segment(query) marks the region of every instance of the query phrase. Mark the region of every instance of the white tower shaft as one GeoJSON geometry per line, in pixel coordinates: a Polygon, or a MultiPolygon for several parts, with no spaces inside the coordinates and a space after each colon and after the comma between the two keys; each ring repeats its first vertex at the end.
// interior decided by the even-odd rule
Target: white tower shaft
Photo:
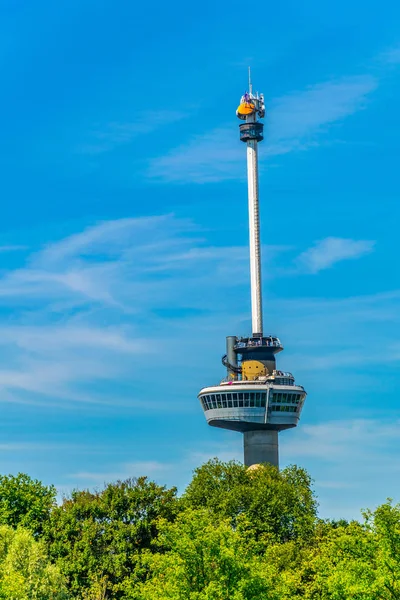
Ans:
{"type": "Polygon", "coordinates": [[[248,140],[247,145],[248,194],[249,213],[250,259],[251,291],[252,325],[252,330],[253,334],[263,334],[262,297],[261,268],[260,224],[259,215],[258,169],[258,149],[256,140],[248,140]]]}

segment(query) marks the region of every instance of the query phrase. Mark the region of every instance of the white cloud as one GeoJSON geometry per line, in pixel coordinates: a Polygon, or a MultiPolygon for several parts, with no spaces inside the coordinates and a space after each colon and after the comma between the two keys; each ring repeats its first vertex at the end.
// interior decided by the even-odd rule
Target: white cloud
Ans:
{"type": "Polygon", "coordinates": [[[396,46],[392,48],[391,48],[380,55],[380,60],[387,65],[391,66],[390,65],[394,66],[400,63],[400,46],[396,46]]]}
{"type": "Polygon", "coordinates": [[[377,88],[377,80],[371,76],[354,76],[311,86],[301,92],[295,92],[272,101],[268,123],[267,142],[272,141],[272,153],[274,153],[274,144],[285,146],[287,143],[287,148],[296,149],[297,144],[306,144],[315,139],[316,134],[322,133],[327,126],[337,121],[341,120],[365,107],[368,96],[377,88]]]}
{"type": "Polygon", "coordinates": [[[86,447],[78,444],[62,443],[53,443],[37,442],[22,441],[18,442],[0,443],[0,452],[6,453],[25,452],[30,452],[41,451],[45,452],[54,451],[66,451],[70,452],[75,451],[82,453],[83,451],[91,453],[92,451],[97,452],[93,448],[88,446],[86,447]]]}
{"type": "Polygon", "coordinates": [[[360,518],[360,508],[365,507],[373,507],[384,502],[389,494],[397,500],[400,500],[400,487],[397,476],[400,469],[400,461],[397,457],[399,420],[367,419],[330,420],[314,425],[301,422],[295,432],[285,432],[280,436],[282,463],[290,462],[302,465],[310,471],[315,481],[316,490],[320,503],[320,515],[325,518],[360,518]]]}
{"type": "Polygon", "coordinates": [[[349,259],[358,258],[373,251],[375,245],[375,241],[361,240],[356,240],[332,237],[328,237],[318,242],[312,247],[307,250],[300,255],[297,260],[300,268],[306,272],[314,274],[331,267],[338,262],[349,259]]]}
{"type": "MultiPolygon", "coordinates": [[[[154,217],[123,219],[99,223],[27,255],[25,267],[3,271],[0,277],[0,305],[13,309],[13,320],[0,320],[0,399],[5,402],[70,405],[77,402],[85,404],[127,404],[138,407],[173,409],[175,400],[170,398],[168,405],[154,397],[151,401],[130,389],[119,394],[118,383],[136,385],[154,370],[154,361],[164,357],[158,371],[162,370],[166,358],[162,347],[168,342],[168,359],[173,360],[174,352],[182,352],[181,334],[187,338],[186,312],[202,313],[210,328],[214,326],[226,302],[224,297],[204,295],[205,285],[213,272],[220,289],[240,288],[247,280],[247,252],[241,247],[226,248],[209,246],[198,228],[189,221],[168,215],[154,217]],[[173,339],[167,320],[157,313],[169,310],[184,315],[174,320],[174,334],[173,339]],[[107,382],[115,382],[115,389],[111,392],[104,388],[107,382]],[[152,328],[142,325],[151,322],[152,328]]],[[[183,362],[191,356],[187,353],[183,362]]]]}
{"type": "Polygon", "coordinates": [[[89,141],[78,146],[77,151],[83,154],[95,155],[114,150],[118,146],[129,143],[139,136],[149,134],[160,128],[184,119],[190,115],[186,111],[164,110],[155,110],[153,111],[142,111],[133,121],[127,122],[120,122],[116,121],[94,127],[88,136],[89,141]]]}
{"type": "MultiPolygon", "coordinates": [[[[349,408],[353,400],[361,406],[361,398],[365,393],[370,398],[370,391],[377,385],[381,386],[385,383],[390,387],[390,379],[384,376],[385,369],[392,369],[400,354],[397,342],[400,336],[400,292],[396,291],[345,298],[346,288],[336,290],[340,296],[336,298],[307,298],[277,299],[269,304],[269,315],[288,351],[279,356],[280,364],[301,376],[301,383],[311,388],[318,389],[324,395],[333,389],[341,397],[348,398],[349,408]],[[372,360],[371,348],[379,348],[379,361],[372,360]]],[[[333,405],[329,404],[327,410],[333,410],[333,405]]],[[[369,399],[370,405],[377,406],[369,399]]]]}
{"type": "MultiPolygon", "coordinates": [[[[0,306],[12,310],[13,319],[0,319],[0,397],[2,401],[63,407],[116,404],[150,410],[192,410],[193,405],[183,401],[185,394],[192,393],[187,380],[183,381],[179,393],[173,392],[167,402],[155,394],[149,399],[142,389],[147,377],[152,377],[155,363],[160,376],[169,376],[171,367],[178,361],[181,369],[193,372],[191,386],[201,385],[204,376],[197,370],[193,371],[193,345],[192,332],[196,332],[196,356],[205,356],[215,382],[222,374],[219,361],[223,347],[210,346],[210,339],[220,339],[222,344],[227,331],[245,334],[249,329],[248,252],[245,247],[221,247],[208,244],[205,233],[192,222],[168,215],[154,217],[123,219],[95,224],[28,254],[25,266],[3,272],[0,277],[0,306]],[[213,283],[212,293],[208,293],[210,279],[213,283]]],[[[342,370],[367,359],[364,345],[366,324],[394,361],[400,351],[388,342],[388,333],[381,326],[390,322],[391,330],[398,321],[398,295],[394,292],[379,297],[327,300],[315,299],[273,300],[267,296],[269,317],[293,352],[280,358],[281,364],[288,360],[287,368],[302,371],[306,382],[340,365],[342,370]],[[296,335],[307,347],[307,354],[294,354],[296,335]]],[[[263,260],[289,249],[268,246],[263,249],[263,260]]]]}
{"type": "Polygon", "coordinates": [[[9,252],[26,250],[29,248],[28,247],[24,245],[2,245],[4,246],[0,246],[0,253],[4,253],[9,252]]]}
{"type": "Polygon", "coordinates": [[[163,476],[167,472],[174,468],[176,465],[155,461],[138,461],[140,462],[125,463],[118,465],[116,469],[108,472],[86,471],[82,471],[68,475],[68,479],[82,481],[87,485],[102,485],[108,483],[135,477],[146,476],[150,478],[163,476]]]}
{"type": "Polygon", "coordinates": [[[303,422],[297,432],[297,436],[292,436],[290,441],[284,444],[286,456],[311,457],[330,462],[344,462],[350,455],[353,460],[366,459],[371,461],[378,451],[392,448],[394,440],[397,440],[400,423],[399,419],[393,422],[368,419],[339,420],[311,425],[303,422]]]}
{"type": "Polygon", "coordinates": [[[9,345],[14,345],[19,348],[33,352],[40,352],[44,350],[51,350],[54,355],[60,347],[64,349],[69,346],[77,352],[81,349],[88,348],[112,350],[118,353],[141,353],[146,351],[144,339],[136,338],[132,339],[128,327],[124,330],[120,327],[97,327],[74,324],[70,322],[68,327],[57,325],[36,327],[32,326],[16,326],[0,327],[0,346],[9,345]]]}
{"type": "MultiPolygon", "coordinates": [[[[0,279],[0,302],[7,303],[11,297],[19,304],[26,299],[31,303],[45,298],[47,306],[56,312],[59,305],[79,308],[95,306],[106,306],[131,314],[146,307],[152,308],[156,305],[169,306],[185,302],[192,306],[204,309],[212,305],[211,299],[197,293],[210,278],[210,265],[217,278],[220,286],[237,287],[248,281],[248,251],[246,247],[232,246],[228,247],[208,245],[203,233],[191,222],[185,219],[177,219],[170,215],[116,220],[90,226],[83,231],[46,246],[41,250],[29,255],[25,267],[6,272],[0,279]],[[169,285],[165,278],[169,274],[186,286],[186,293],[183,298],[176,285],[169,285]]],[[[265,260],[288,248],[275,246],[265,246],[262,253],[265,260]]]]}
{"type": "MultiPolygon", "coordinates": [[[[297,429],[280,433],[280,463],[281,469],[292,463],[304,466],[315,480],[315,486],[319,504],[319,515],[324,518],[341,518],[360,519],[360,508],[367,506],[372,507],[385,501],[389,479],[391,494],[395,499],[400,499],[400,486],[396,476],[400,469],[400,462],[393,453],[398,444],[399,420],[359,419],[331,420],[313,425],[301,422],[297,429]]],[[[193,471],[197,466],[215,457],[223,461],[243,460],[242,435],[218,431],[218,441],[195,443],[188,447],[181,458],[173,462],[164,462],[149,460],[108,464],[108,470],[96,471],[83,470],[68,476],[69,480],[77,484],[91,487],[100,486],[107,482],[142,475],[146,475],[162,484],[179,486],[179,492],[183,491],[191,479],[193,471]]]]}
{"type": "Polygon", "coordinates": [[[200,183],[206,183],[246,177],[245,165],[243,161],[243,148],[239,146],[237,138],[238,134],[234,127],[222,127],[211,130],[208,134],[195,136],[188,144],[184,144],[174,149],[164,156],[152,160],[148,172],[148,177],[161,180],[165,182],[200,183]]]}
{"type": "MultiPolygon", "coordinates": [[[[269,103],[266,123],[264,149],[261,145],[261,152],[269,156],[276,156],[297,150],[303,150],[316,145],[328,126],[344,118],[365,107],[367,98],[377,86],[377,80],[371,76],[356,76],[309,86],[306,90],[296,92],[274,99],[269,103]]],[[[246,177],[243,149],[238,140],[238,129],[230,125],[213,128],[206,134],[196,136],[188,143],[175,148],[165,155],[152,160],[148,172],[148,177],[167,182],[185,182],[205,183],[246,177]]]]}

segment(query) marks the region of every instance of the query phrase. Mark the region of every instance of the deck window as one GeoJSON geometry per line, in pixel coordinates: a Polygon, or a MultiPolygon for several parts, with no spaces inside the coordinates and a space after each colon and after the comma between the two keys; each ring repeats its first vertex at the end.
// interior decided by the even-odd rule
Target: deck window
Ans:
{"type": "Polygon", "coordinates": [[[274,412],[296,412],[297,408],[296,406],[282,405],[272,405],[271,407],[271,411],[274,412]]]}
{"type": "MultiPolygon", "coordinates": [[[[222,393],[208,394],[201,397],[200,400],[204,410],[208,410],[226,408],[261,408],[266,406],[266,392],[253,392],[247,391],[245,392],[238,392],[222,393]]],[[[273,394],[270,401],[271,405],[278,401],[278,396],[282,396],[282,394],[273,394]]]]}

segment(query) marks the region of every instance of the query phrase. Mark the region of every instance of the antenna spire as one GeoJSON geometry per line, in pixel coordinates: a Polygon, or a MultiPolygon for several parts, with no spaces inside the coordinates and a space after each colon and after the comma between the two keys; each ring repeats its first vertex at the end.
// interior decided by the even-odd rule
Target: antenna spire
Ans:
{"type": "Polygon", "coordinates": [[[244,95],[235,114],[244,122],[240,125],[240,138],[247,146],[248,186],[250,266],[252,321],[252,332],[254,337],[262,337],[263,333],[262,298],[261,273],[261,254],[258,181],[258,143],[263,140],[263,124],[259,119],[263,118],[265,113],[263,95],[253,95],[250,66],[248,69],[249,92],[244,95]]]}

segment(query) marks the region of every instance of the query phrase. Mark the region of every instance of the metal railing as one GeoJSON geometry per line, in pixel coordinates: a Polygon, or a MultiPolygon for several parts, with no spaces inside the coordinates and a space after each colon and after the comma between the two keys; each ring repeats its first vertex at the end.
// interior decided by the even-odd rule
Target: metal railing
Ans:
{"type": "Polygon", "coordinates": [[[274,338],[239,338],[237,342],[234,347],[236,349],[251,347],[283,347],[281,342],[278,338],[274,338]]]}
{"type": "Polygon", "coordinates": [[[274,370],[272,374],[275,377],[282,377],[294,379],[294,376],[289,372],[285,372],[278,370],[274,370]]]}

